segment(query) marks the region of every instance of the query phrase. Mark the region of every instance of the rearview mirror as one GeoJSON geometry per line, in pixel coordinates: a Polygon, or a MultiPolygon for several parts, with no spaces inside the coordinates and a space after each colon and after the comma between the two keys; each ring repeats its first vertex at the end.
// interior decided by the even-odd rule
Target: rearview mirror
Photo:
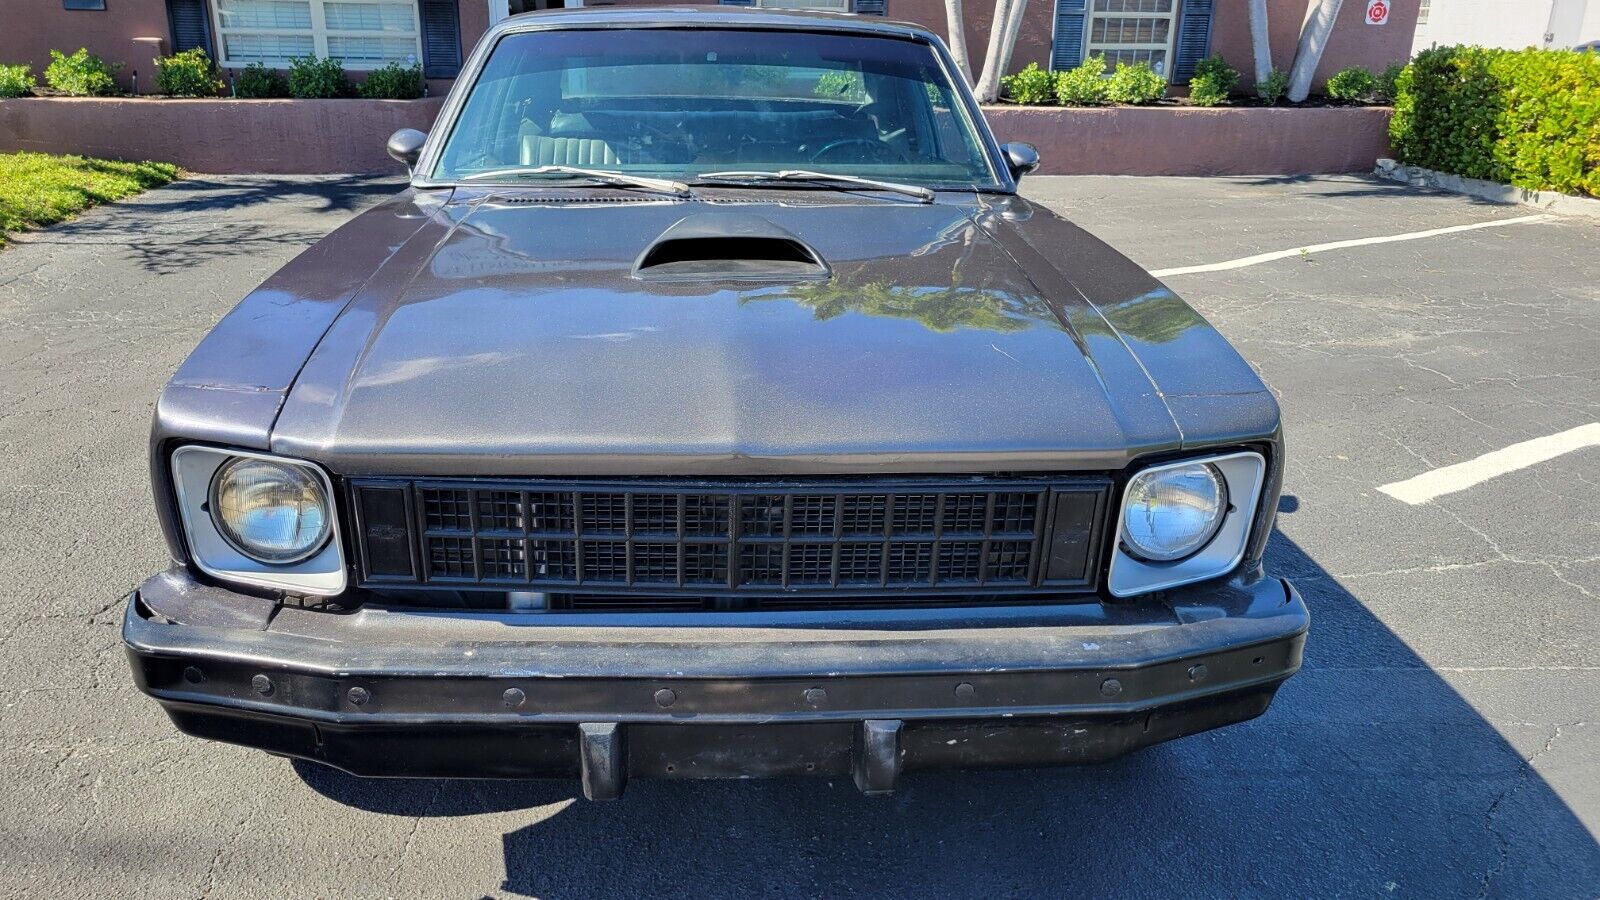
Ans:
{"type": "Polygon", "coordinates": [[[1010,142],[1000,146],[1009,170],[1014,179],[1018,179],[1027,174],[1034,172],[1039,166],[1041,161],[1039,153],[1033,145],[1022,142],[1010,142]]]}
{"type": "Polygon", "coordinates": [[[418,160],[427,136],[424,132],[409,128],[403,128],[393,133],[387,141],[386,148],[389,156],[407,166],[408,171],[413,168],[418,160]]]}

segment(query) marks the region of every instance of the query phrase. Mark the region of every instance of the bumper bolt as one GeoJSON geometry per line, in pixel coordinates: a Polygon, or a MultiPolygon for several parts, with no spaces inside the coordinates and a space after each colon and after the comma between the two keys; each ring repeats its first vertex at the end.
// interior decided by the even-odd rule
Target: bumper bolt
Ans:
{"type": "Polygon", "coordinates": [[[814,687],[805,690],[803,696],[806,702],[813,706],[819,706],[823,704],[827,701],[827,694],[824,689],[814,687]]]}
{"type": "Polygon", "coordinates": [[[204,681],[205,677],[203,673],[198,667],[192,666],[188,666],[183,671],[183,677],[186,682],[193,684],[198,684],[204,681]]]}
{"type": "Polygon", "coordinates": [[[963,682],[956,685],[954,691],[956,697],[962,699],[969,699],[975,694],[975,688],[971,683],[963,682]]]}
{"type": "Polygon", "coordinates": [[[510,688],[503,692],[503,702],[506,707],[510,708],[514,708],[522,706],[526,699],[526,695],[522,690],[515,688],[510,688]]]}
{"type": "Polygon", "coordinates": [[[1103,681],[1100,687],[1101,694],[1106,697],[1113,697],[1119,695],[1122,690],[1122,686],[1119,680],[1115,678],[1108,678],[1103,681]]]}
{"type": "Polygon", "coordinates": [[[273,691],[274,687],[270,679],[265,674],[258,674],[252,677],[251,686],[255,692],[264,696],[270,695],[273,691]]]}
{"type": "Polygon", "coordinates": [[[657,705],[664,708],[669,707],[676,701],[676,694],[672,689],[663,688],[654,693],[654,698],[657,705]]]}
{"type": "Polygon", "coordinates": [[[1202,680],[1207,677],[1208,672],[1207,667],[1203,664],[1197,664],[1188,669],[1188,676],[1191,681],[1197,682],[1202,680]]]}
{"type": "Polygon", "coordinates": [[[347,695],[350,703],[357,706],[363,706],[371,697],[370,692],[365,688],[357,686],[350,689],[347,695]]]}

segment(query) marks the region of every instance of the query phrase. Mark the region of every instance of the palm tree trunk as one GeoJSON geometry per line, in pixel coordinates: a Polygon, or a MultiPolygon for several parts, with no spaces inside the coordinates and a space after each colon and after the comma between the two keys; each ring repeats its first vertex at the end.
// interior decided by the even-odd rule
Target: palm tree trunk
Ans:
{"type": "MultiPolygon", "coordinates": [[[[1254,59],[1255,83],[1259,84],[1266,81],[1273,68],[1270,49],[1270,38],[1268,24],[1267,0],[1249,0],[1249,19],[1254,59]]],[[[958,4],[960,0],[953,0],[958,4]]]]}
{"type": "Polygon", "coordinates": [[[974,88],[978,94],[978,102],[993,102],[1000,97],[1000,75],[1004,75],[1002,56],[1010,56],[1003,48],[1006,33],[1011,28],[1011,12],[1016,4],[1016,0],[995,0],[995,20],[989,23],[989,48],[984,55],[984,69],[978,77],[978,88],[974,88]]]}
{"type": "Polygon", "coordinates": [[[1002,51],[999,75],[1003,76],[1008,71],[1028,3],[1028,0],[1015,0],[1008,20],[1006,36],[1002,51]]]}
{"type": "Polygon", "coordinates": [[[1287,97],[1292,102],[1299,103],[1307,98],[1315,73],[1341,7],[1342,0],[1311,0],[1299,38],[1295,59],[1291,69],[1287,97]]]}
{"type": "Polygon", "coordinates": [[[968,56],[963,5],[963,0],[944,0],[947,16],[948,46],[958,70],[969,86],[972,84],[972,71],[968,56]]]}

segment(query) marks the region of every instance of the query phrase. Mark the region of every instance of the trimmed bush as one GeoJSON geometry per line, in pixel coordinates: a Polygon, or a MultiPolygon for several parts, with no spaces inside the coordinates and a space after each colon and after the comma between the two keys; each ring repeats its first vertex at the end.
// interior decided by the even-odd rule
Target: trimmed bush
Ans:
{"type": "Polygon", "coordinates": [[[1256,90],[1258,97],[1270,105],[1276,105],[1286,95],[1289,82],[1289,77],[1287,73],[1277,69],[1272,69],[1265,81],[1256,84],[1256,90]]]}
{"type": "Polygon", "coordinates": [[[257,61],[248,65],[239,73],[235,80],[235,92],[238,97],[247,99],[280,98],[288,97],[290,90],[288,81],[282,72],[268,67],[257,61]]]}
{"type": "Polygon", "coordinates": [[[1393,102],[1397,94],[1397,81],[1405,65],[1398,63],[1388,65],[1377,77],[1373,93],[1374,99],[1389,103],[1393,102]]]}
{"type": "Polygon", "coordinates": [[[183,52],[155,59],[157,92],[165,95],[197,97],[214,96],[221,92],[224,86],[212,61],[202,48],[194,48],[183,52]]]}
{"type": "Polygon", "coordinates": [[[1043,69],[1036,63],[1029,63],[1027,67],[1020,72],[1002,77],[1001,81],[1005,97],[1020,104],[1033,105],[1045,103],[1054,97],[1055,91],[1055,78],[1051,73],[1043,69]]]}
{"type": "Polygon", "coordinates": [[[1111,102],[1132,105],[1146,105],[1162,99],[1165,95],[1167,85],[1165,77],[1154,71],[1146,61],[1134,64],[1120,63],[1107,83],[1107,97],[1111,102]]]}
{"type": "Polygon", "coordinates": [[[1490,66],[1501,87],[1502,105],[1496,125],[1495,160],[1514,186],[1600,196],[1600,55],[1565,51],[1524,50],[1502,54],[1490,66]]]}
{"type": "Polygon", "coordinates": [[[35,84],[30,67],[26,65],[0,65],[0,98],[10,98],[26,96],[30,95],[35,84]]]}
{"type": "Polygon", "coordinates": [[[1370,72],[1360,66],[1352,66],[1338,71],[1327,80],[1326,93],[1330,98],[1349,101],[1357,101],[1366,99],[1371,96],[1376,87],[1377,81],[1370,72]]]}
{"type": "Polygon", "coordinates": [[[1202,106],[1214,106],[1226,101],[1230,93],[1239,80],[1239,72],[1233,68],[1220,56],[1210,56],[1197,63],[1194,75],[1189,82],[1191,103],[1202,106]]]}
{"type": "Polygon", "coordinates": [[[423,96],[425,87],[421,65],[402,66],[397,62],[392,62],[382,68],[370,72],[367,78],[358,86],[358,92],[361,97],[372,99],[415,99],[423,96]]]}
{"type": "Polygon", "coordinates": [[[349,94],[350,86],[340,62],[333,58],[320,59],[313,54],[305,57],[291,57],[288,79],[290,96],[299,99],[312,99],[341,97],[349,94]]]}
{"type": "Polygon", "coordinates": [[[1061,103],[1081,106],[1106,104],[1108,82],[1105,77],[1106,61],[1103,55],[1096,55],[1085,60],[1075,68],[1060,72],[1057,77],[1056,96],[1061,103]]]}
{"type": "Polygon", "coordinates": [[[1508,183],[1523,188],[1600,196],[1600,56],[1559,50],[1501,50],[1472,47],[1442,47],[1421,52],[1399,75],[1390,134],[1398,158],[1407,163],[1470,177],[1508,183]]]}
{"type": "Polygon", "coordinates": [[[69,56],[55,50],[50,51],[52,60],[44,74],[45,80],[50,88],[71,96],[104,96],[119,93],[113,77],[120,65],[113,66],[82,48],[69,56]]]}

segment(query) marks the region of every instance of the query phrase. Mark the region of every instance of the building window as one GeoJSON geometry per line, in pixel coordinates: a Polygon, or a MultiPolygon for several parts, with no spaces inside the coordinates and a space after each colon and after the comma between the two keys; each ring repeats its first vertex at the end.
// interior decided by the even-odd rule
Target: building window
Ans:
{"type": "Polygon", "coordinates": [[[1175,32],[1176,0],[1093,0],[1088,35],[1087,56],[1104,54],[1108,71],[1114,71],[1119,63],[1147,62],[1156,73],[1168,74],[1173,39],[1175,32]]]}
{"type": "Polygon", "coordinates": [[[814,10],[851,12],[851,5],[850,0],[755,0],[754,6],[764,8],[814,10]]]}
{"type": "Polygon", "coordinates": [[[106,0],[62,0],[64,10],[73,10],[104,11],[106,8],[106,0]]]}
{"type": "Polygon", "coordinates": [[[214,0],[221,66],[239,67],[258,62],[274,67],[287,67],[290,58],[312,55],[338,59],[349,70],[371,70],[395,61],[408,65],[421,61],[421,50],[416,0],[214,0]]]}
{"type": "Polygon", "coordinates": [[[1430,12],[1431,0],[1420,0],[1418,14],[1416,21],[1417,26],[1427,24],[1430,12]]]}

